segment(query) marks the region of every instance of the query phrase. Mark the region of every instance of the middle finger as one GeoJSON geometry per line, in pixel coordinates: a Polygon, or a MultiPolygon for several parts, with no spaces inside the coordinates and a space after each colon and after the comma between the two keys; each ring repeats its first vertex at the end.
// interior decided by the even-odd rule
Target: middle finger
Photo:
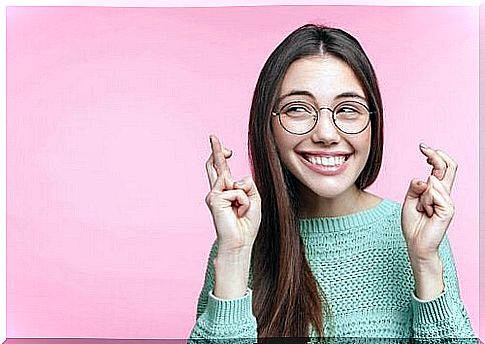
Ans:
{"type": "Polygon", "coordinates": [[[444,152],[440,150],[436,150],[436,153],[446,162],[447,166],[446,174],[445,175],[442,181],[446,188],[449,194],[451,191],[451,189],[453,185],[458,165],[457,164],[449,155],[444,152]]]}
{"type": "Polygon", "coordinates": [[[222,175],[223,173],[227,173],[229,177],[230,176],[231,176],[230,170],[224,155],[222,145],[218,138],[214,135],[210,135],[210,139],[213,158],[214,162],[214,166],[218,175],[222,175]]]}
{"type": "MultiPolygon", "coordinates": [[[[210,187],[212,189],[218,177],[217,171],[216,171],[214,163],[214,158],[213,154],[211,154],[205,165],[207,174],[208,176],[210,187]]],[[[224,148],[224,154],[226,159],[230,158],[232,155],[232,151],[224,148]]]]}

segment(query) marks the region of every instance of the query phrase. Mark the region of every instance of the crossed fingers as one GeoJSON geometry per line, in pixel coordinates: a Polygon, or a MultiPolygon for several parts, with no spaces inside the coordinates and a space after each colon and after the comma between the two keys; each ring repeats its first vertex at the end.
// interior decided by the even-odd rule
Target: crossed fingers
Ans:
{"type": "Polygon", "coordinates": [[[212,135],[210,136],[211,148],[212,152],[209,158],[205,164],[211,190],[214,188],[220,191],[233,188],[233,184],[232,177],[229,166],[226,159],[232,157],[232,151],[222,146],[220,140],[216,136],[212,135]]]}
{"type": "Polygon", "coordinates": [[[421,143],[420,148],[424,155],[428,157],[427,162],[434,167],[433,168],[431,174],[433,175],[441,181],[449,194],[452,188],[458,166],[457,164],[449,155],[442,151],[437,149],[435,150],[421,143]]]}
{"type": "Polygon", "coordinates": [[[456,174],[457,168],[457,164],[449,155],[442,151],[437,149],[433,149],[421,143],[420,148],[424,155],[428,157],[427,161],[433,168],[430,176],[427,181],[427,186],[423,191],[419,199],[417,206],[417,210],[421,212],[426,212],[430,217],[434,212],[434,207],[439,206],[451,209],[453,205],[450,195],[456,174]]]}

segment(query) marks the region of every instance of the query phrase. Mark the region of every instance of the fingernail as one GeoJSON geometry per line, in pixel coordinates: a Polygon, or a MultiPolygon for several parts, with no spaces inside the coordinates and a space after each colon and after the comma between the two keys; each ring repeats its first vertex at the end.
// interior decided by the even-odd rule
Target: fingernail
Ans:
{"type": "Polygon", "coordinates": [[[429,149],[429,148],[426,144],[422,143],[421,142],[420,147],[424,149],[429,149]]]}

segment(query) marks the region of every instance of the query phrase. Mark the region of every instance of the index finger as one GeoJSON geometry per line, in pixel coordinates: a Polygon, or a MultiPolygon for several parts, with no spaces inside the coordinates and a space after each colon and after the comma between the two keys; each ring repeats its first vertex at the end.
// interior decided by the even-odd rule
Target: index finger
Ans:
{"type": "Polygon", "coordinates": [[[426,145],[422,143],[421,142],[420,147],[422,152],[428,157],[427,162],[433,166],[432,174],[436,177],[441,180],[443,179],[446,173],[447,169],[447,164],[445,160],[434,150],[426,145]]]}
{"type": "Polygon", "coordinates": [[[223,152],[222,146],[218,138],[214,135],[210,135],[210,139],[212,152],[214,161],[214,166],[216,169],[218,175],[220,175],[224,173],[227,173],[229,177],[231,175],[230,170],[224,155],[223,152]]]}

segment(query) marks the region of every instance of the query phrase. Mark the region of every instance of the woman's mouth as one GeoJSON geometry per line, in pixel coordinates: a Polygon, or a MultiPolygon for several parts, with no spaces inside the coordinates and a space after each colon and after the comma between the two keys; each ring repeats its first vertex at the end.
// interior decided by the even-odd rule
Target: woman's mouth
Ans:
{"type": "Polygon", "coordinates": [[[305,160],[315,165],[318,165],[328,167],[337,167],[341,165],[347,160],[350,155],[341,155],[339,156],[332,156],[328,157],[316,156],[304,156],[305,160]]]}
{"type": "Polygon", "coordinates": [[[346,163],[352,154],[348,154],[344,155],[328,156],[304,155],[300,155],[306,166],[312,170],[318,173],[326,175],[334,175],[342,173],[346,169],[347,165],[346,163]]]}

